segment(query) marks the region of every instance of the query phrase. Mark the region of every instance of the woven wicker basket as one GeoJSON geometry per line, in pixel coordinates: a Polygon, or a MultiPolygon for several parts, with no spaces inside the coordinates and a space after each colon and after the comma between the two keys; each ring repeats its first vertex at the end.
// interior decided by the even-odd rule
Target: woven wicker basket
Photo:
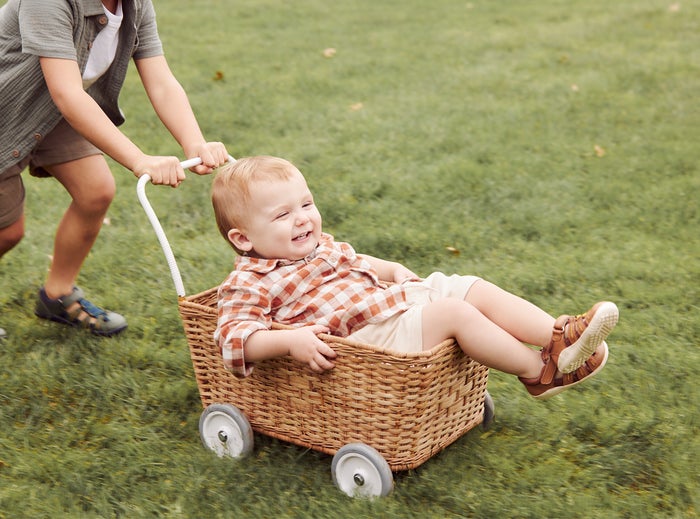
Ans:
{"type": "Polygon", "coordinates": [[[335,368],[321,375],[313,373],[304,365],[289,358],[280,358],[257,363],[253,375],[239,380],[224,368],[220,352],[213,340],[217,317],[216,300],[217,286],[202,293],[179,298],[179,308],[190,350],[203,407],[219,402],[233,404],[243,412],[256,432],[329,454],[335,454],[344,444],[362,442],[376,449],[386,460],[392,471],[407,470],[417,467],[483,421],[488,369],[464,355],[454,341],[446,341],[426,352],[406,354],[383,351],[379,348],[329,336],[322,336],[338,354],[335,368]]]}

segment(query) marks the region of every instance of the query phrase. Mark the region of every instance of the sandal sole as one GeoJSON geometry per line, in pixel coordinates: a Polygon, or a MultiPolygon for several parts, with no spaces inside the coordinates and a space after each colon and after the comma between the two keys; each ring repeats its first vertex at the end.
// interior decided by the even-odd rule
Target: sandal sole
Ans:
{"type": "Polygon", "coordinates": [[[127,328],[127,324],[112,330],[105,331],[93,329],[83,326],[79,323],[72,322],[57,316],[53,315],[43,315],[35,311],[35,315],[40,318],[43,319],[58,323],[77,328],[85,329],[94,335],[105,337],[115,335],[123,331],[127,328]]]}
{"type": "Polygon", "coordinates": [[[607,337],[612,330],[616,326],[619,316],[619,312],[617,306],[611,302],[605,302],[599,307],[589,325],[584,331],[579,339],[560,353],[557,364],[558,369],[563,373],[570,373],[581,367],[597,348],[607,337]]]}
{"type": "Polygon", "coordinates": [[[564,386],[553,387],[539,395],[532,397],[539,400],[545,400],[550,398],[581,383],[588,381],[602,370],[606,364],[609,356],[609,350],[607,345],[603,340],[603,345],[605,346],[603,359],[598,367],[588,375],[582,379],[564,386]]]}

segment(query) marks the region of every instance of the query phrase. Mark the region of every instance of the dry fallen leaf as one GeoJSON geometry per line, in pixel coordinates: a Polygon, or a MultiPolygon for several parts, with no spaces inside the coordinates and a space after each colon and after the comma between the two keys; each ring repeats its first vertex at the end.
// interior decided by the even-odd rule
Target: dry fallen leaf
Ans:
{"type": "Polygon", "coordinates": [[[217,70],[212,78],[214,81],[218,81],[223,80],[224,76],[223,72],[217,70]]]}
{"type": "Polygon", "coordinates": [[[575,92],[578,92],[579,90],[579,88],[577,84],[572,84],[571,86],[571,90],[575,92]]]}
{"type": "Polygon", "coordinates": [[[109,226],[110,224],[111,226],[111,219],[109,217],[105,217],[103,220],[103,225],[109,226]]]}
{"type": "Polygon", "coordinates": [[[598,145],[595,145],[594,148],[595,153],[597,157],[603,157],[606,153],[605,149],[598,145]]]}
{"type": "Polygon", "coordinates": [[[358,111],[362,109],[363,108],[363,104],[362,102],[358,102],[351,105],[350,106],[350,110],[353,111],[358,111]]]}
{"type": "Polygon", "coordinates": [[[451,246],[448,246],[444,248],[446,249],[446,250],[456,256],[459,255],[460,255],[460,251],[456,248],[451,246]]]}
{"type": "Polygon", "coordinates": [[[331,58],[335,56],[336,52],[337,52],[335,48],[325,48],[322,54],[326,58],[331,58]]]}
{"type": "Polygon", "coordinates": [[[679,3],[674,3],[669,6],[669,11],[672,12],[676,12],[680,11],[681,7],[681,4],[679,3]]]}

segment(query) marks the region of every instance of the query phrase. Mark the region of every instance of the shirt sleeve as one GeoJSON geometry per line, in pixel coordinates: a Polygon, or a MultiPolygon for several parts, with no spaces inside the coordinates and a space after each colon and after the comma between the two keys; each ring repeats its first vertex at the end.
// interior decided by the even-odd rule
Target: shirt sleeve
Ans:
{"type": "Polygon", "coordinates": [[[136,60],[150,57],[163,55],[164,53],[161,41],[157,30],[156,13],[151,0],[147,0],[143,2],[143,8],[142,17],[138,29],[138,41],[137,46],[132,57],[136,60]]]}
{"type": "Polygon", "coordinates": [[[265,290],[237,277],[234,272],[220,287],[218,293],[218,317],[217,326],[214,336],[215,343],[221,348],[222,355],[225,368],[233,372],[236,377],[241,378],[248,376],[252,373],[253,363],[246,363],[244,349],[246,340],[256,331],[270,329],[271,325],[270,310],[270,299],[265,290]]]}
{"type": "Polygon", "coordinates": [[[50,58],[70,59],[77,61],[77,53],[73,37],[73,32],[76,21],[68,2],[53,0],[23,0],[19,7],[19,18],[22,48],[23,53],[50,58]]]}

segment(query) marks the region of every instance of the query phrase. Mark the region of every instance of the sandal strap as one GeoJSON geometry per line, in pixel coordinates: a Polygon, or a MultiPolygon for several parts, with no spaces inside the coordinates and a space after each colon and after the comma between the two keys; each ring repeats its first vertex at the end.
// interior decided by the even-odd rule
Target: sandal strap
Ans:
{"type": "Polygon", "coordinates": [[[95,305],[85,298],[81,297],[74,300],[74,302],[67,308],[64,304],[64,309],[69,319],[83,327],[92,330],[98,329],[98,321],[109,321],[107,312],[95,305]]]}
{"type": "Polygon", "coordinates": [[[93,304],[88,300],[83,298],[79,298],[70,305],[64,305],[67,314],[72,318],[79,319],[80,313],[86,314],[90,317],[97,318],[106,318],[107,312],[93,304]]]}
{"type": "Polygon", "coordinates": [[[560,354],[567,346],[564,338],[568,323],[572,318],[567,315],[561,315],[556,320],[553,327],[552,338],[549,344],[541,350],[541,357],[544,363],[544,366],[540,375],[540,381],[544,384],[548,384],[552,382],[557,371],[557,362],[560,354]]]}
{"type": "Polygon", "coordinates": [[[577,369],[573,372],[564,374],[562,380],[564,385],[568,385],[581,380],[590,375],[598,368],[603,360],[601,356],[593,354],[577,369]]]}
{"type": "MultiPolygon", "coordinates": [[[[588,316],[588,313],[574,316],[568,316],[564,328],[564,332],[561,339],[563,340],[565,347],[571,346],[573,344],[578,340],[589,325],[590,324],[588,316]]],[[[593,311],[600,305],[595,305],[592,310],[593,311]]]]}
{"type": "MultiPolygon", "coordinates": [[[[556,386],[566,386],[579,381],[589,376],[595,372],[604,360],[604,357],[594,353],[577,369],[570,373],[563,374],[562,379],[557,381],[556,386]]],[[[518,377],[521,382],[527,386],[547,385],[553,383],[553,376],[549,381],[544,378],[548,366],[544,366],[539,377],[529,378],[518,377]]]]}

